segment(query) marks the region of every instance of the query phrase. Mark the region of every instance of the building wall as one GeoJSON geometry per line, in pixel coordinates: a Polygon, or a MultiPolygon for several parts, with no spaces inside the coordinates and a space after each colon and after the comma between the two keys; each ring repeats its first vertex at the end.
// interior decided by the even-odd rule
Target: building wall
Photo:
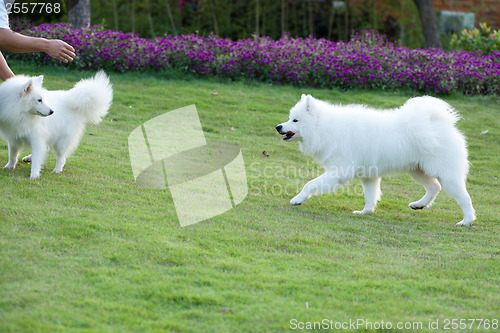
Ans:
{"type": "Polygon", "coordinates": [[[475,19],[475,24],[477,27],[480,22],[487,22],[490,27],[494,29],[500,29],[500,0],[433,0],[433,5],[435,10],[445,10],[463,12],[472,12],[476,14],[475,19]]]}

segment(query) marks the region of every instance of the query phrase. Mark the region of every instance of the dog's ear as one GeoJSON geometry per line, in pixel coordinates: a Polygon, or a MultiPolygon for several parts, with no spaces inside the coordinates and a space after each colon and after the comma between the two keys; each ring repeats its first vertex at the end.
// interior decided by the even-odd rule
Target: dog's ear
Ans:
{"type": "Polygon", "coordinates": [[[34,83],[40,86],[44,83],[43,82],[44,76],[42,75],[35,77],[32,79],[34,83]]]}
{"type": "Polygon", "coordinates": [[[25,83],[24,88],[24,93],[26,94],[30,93],[33,87],[33,85],[41,86],[43,82],[43,75],[35,77],[29,79],[29,81],[25,83]]]}
{"type": "Polygon", "coordinates": [[[304,94],[301,95],[300,103],[302,104],[306,103],[306,95],[304,94]]]}
{"type": "Polygon", "coordinates": [[[29,81],[25,83],[24,88],[24,90],[23,88],[25,94],[27,94],[31,92],[33,85],[33,79],[29,79],[29,81]]]}
{"type": "Polygon", "coordinates": [[[311,112],[312,108],[312,106],[314,99],[311,95],[307,95],[306,97],[305,95],[306,103],[306,108],[308,112],[311,112]]]}

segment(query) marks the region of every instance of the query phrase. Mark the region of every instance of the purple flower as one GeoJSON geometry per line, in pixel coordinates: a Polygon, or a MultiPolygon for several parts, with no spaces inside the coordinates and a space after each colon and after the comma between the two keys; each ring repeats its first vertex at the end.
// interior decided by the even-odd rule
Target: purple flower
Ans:
{"type": "MultiPolygon", "coordinates": [[[[100,68],[122,72],[127,71],[159,70],[172,68],[201,75],[214,75],[235,79],[245,77],[276,84],[287,84],[327,88],[368,88],[389,89],[408,88],[422,92],[447,93],[451,91],[459,91],[466,94],[500,94],[500,51],[493,52],[486,56],[478,52],[455,51],[449,52],[433,49],[410,49],[398,46],[376,31],[353,32],[349,42],[335,42],[324,39],[290,37],[290,33],[275,41],[265,35],[233,41],[212,34],[206,37],[191,34],[144,39],[135,34],[103,29],[98,25],[82,29],[75,29],[64,23],[46,24],[34,27],[26,22],[12,24],[14,29],[22,29],[23,34],[64,40],[75,47],[77,56],[74,61],[63,66],[93,70],[100,68]]],[[[34,53],[27,55],[8,54],[9,58],[33,59],[40,63],[61,64],[44,54],[34,53]]]]}

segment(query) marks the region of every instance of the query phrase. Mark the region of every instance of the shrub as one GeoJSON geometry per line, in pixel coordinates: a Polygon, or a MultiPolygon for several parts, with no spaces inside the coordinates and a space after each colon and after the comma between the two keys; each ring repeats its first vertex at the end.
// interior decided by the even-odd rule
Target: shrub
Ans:
{"type": "Polygon", "coordinates": [[[145,39],[135,34],[104,30],[98,25],[83,29],[75,29],[63,23],[52,25],[43,25],[22,31],[23,34],[64,40],[75,47],[77,56],[70,64],[62,64],[42,53],[23,55],[11,54],[7,56],[25,60],[30,59],[43,64],[57,64],[74,68],[89,70],[101,68],[114,71],[175,69],[200,75],[227,77],[233,79],[244,77],[270,83],[329,88],[337,87],[346,89],[356,87],[386,89],[408,88],[420,92],[446,93],[452,91],[459,91],[466,94],[500,94],[500,51],[495,51],[486,56],[477,52],[459,51],[446,52],[434,49],[410,49],[398,46],[375,31],[367,31],[352,34],[350,42],[335,42],[324,39],[308,38],[296,38],[286,35],[275,41],[268,37],[256,37],[234,41],[213,35],[202,37],[192,34],[145,39]]]}
{"type": "Polygon", "coordinates": [[[480,23],[480,29],[474,28],[473,30],[469,30],[465,29],[458,34],[453,34],[449,44],[455,49],[460,49],[464,50],[471,51],[481,50],[484,54],[488,54],[494,51],[500,51],[500,39],[499,30],[493,30],[484,23],[480,23]]]}

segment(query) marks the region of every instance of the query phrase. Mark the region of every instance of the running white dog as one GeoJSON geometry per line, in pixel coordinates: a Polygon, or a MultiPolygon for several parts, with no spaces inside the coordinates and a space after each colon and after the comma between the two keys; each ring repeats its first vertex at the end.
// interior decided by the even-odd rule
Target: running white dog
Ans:
{"type": "Polygon", "coordinates": [[[360,105],[334,105],[315,99],[309,95],[302,95],[301,99],[290,111],[289,121],[276,126],[276,130],[284,136],[285,141],[301,137],[300,148],[305,154],[312,155],[319,164],[325,167],[325,173],[307,183],[299,194],[289,202],[293,205],[299,205],[312,196],[334,191],[354,178],[360,178],[364,189],[365,205],[364,210],[353,212],[359,214],[372,213],[381,196],[380,185],[381,177],[397,173],[408,172],[414,180],[425,188],[426,194],[419,200],[408,205],[415,210],[430,206],[441,189],[440,181],[445,190],[456,199],[463,211],[463,220],[456,225],[470,226],[475,219],[475,212],[466,188],[466,179],[469,167],[465,138],[455,126],[459,116],[450,105],[439,99],[431,97],[419,97],[410,99],[401,108],[390,110],[376,110],[360,105]]]}
{"type": "Polygon", "coordinates": [[[22,146],[27,145],[31,147],[32,154],[24,158],[25,162],[32,162],[30,178],[38,178],[49,147],[55,150],[57,157],[56,168],[52,171],[57,173],[61,172],[69,155],[76,149],[81,138],[87,122],[98,124],[107,113],[112,102],[113,92],[108,78],[104,72],[99,72],[93,78],[82,80],[75,85],[73,89],[65,91],[47,91],[42,86],[43,76],[30,78],[22,75],[11,78],[0,85],[0,133],[8,141],[9,153],[9,160],[5,168],[15,168],[22,146]]]}

